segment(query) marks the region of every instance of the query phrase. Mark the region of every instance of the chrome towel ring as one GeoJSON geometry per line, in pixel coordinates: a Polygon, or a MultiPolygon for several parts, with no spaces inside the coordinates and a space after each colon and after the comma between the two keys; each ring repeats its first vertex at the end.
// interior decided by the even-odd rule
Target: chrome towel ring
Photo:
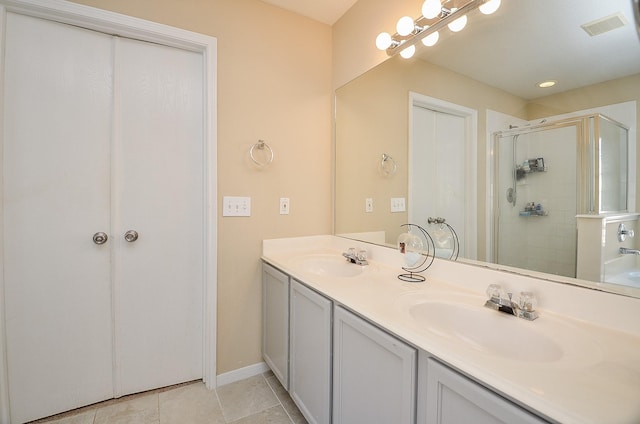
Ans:
{"type": "Polygon", "coordinates": [[[393,158],[385,153],[382,153],[382,159],[380,165],[380,171],[383,176],[393,176],[397,170],[397,166],[393,158]]]}
{"type": "Polygon", "coordinates": [[[271,147],[263,140],[259,140],[251,147],[249,152],[251,160],[257,165],[261,167],[267,166],[273,162],[274,157],[274,153],[271,147]],[[258,159],[256,157],[257,152],[256,149],[259,151],[264,151],[265,154],[259,156],[265,156],[264,158],[258,159]]]}

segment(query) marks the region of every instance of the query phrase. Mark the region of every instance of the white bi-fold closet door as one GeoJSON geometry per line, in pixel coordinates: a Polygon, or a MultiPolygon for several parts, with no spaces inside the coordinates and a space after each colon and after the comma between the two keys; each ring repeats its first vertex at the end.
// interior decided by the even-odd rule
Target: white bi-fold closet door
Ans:
{"type": "Polygon", "coordinates": [[[110,398],[203,377],[203,272],[204,267],[203,132],[203,54],[119,37],[15,13],[7,13],[5,36],[3,166],[3,237],[6,340],[11,423],[20,423],[110,398]],[[138,238],[125,240],[126,231],[136,231],[138,238]]]}

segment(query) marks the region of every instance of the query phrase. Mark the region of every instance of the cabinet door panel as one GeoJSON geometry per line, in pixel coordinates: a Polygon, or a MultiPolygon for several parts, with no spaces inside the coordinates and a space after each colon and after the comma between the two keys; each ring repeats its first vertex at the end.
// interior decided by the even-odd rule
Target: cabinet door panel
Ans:
{"type": "Polygon", "coordinates": [[[333,424],[363,423],[398,424],[415,422],[416,370],[416,350],[392,336],[342,308],[336,307],[334,313],[334,365],[333,424]]]}
{"type": "Polygon", "coordinates": [[[524,410],[491,391],[470,380],[449,368],[432,359],[427,359],[427,404],[426,408],[427,424],[454,424],[463,423],[486,424],[541,424],[547,422],[524,410]]]}
{"type": "Polygon", "coordinates": [[[112,97],[112,42],[109,36],[75,27],[7,12],[4,100],[3,185],[2,189],[3,211],[4,298],[12,422],[23,422],[75,408],[112,397],[112,365],[110,263],[111,238],[103,245],[94,244],[91,237],[97,232],[110,233],[109,196],[110,149],[112,97]]]}
{"type": "Polygon", "coordinates": [[[263,264],[263,356],[266,362],[285,389],[289,390],[289,375],[288,371],[289,365],[289,276],[266,264],[263,264]]]}
{"type": "Polygon", "coordinates": [[[114,144],[113,194],[114,240],[118,248],[115,277],[117,369],[118,395],[126,394],[202,378],[203,337],[203,253],[204,175],[203,54],[130,39],[117,39],[115,53],[116,113],[114,144]],[[129,230],[136,230],[140,238],[132,242],[124,240],[124,233],[129,230]]]}
{"type": "Polygon", "coordinates": [[[328,424],[330,420],[331,402],[331,311],[332,302],[319,294],[307,288],[295,280],[291,280],[290,333],[290,392],[292,397],[309,423],[328,424]]]}

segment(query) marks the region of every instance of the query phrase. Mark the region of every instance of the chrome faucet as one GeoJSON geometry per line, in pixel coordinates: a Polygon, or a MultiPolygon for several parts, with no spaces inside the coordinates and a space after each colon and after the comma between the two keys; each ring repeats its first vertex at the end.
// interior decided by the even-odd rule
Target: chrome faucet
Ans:
{"type": "Polygon", "coordinates": [[[347,252],[341,253],[347,260],[352,263],[363,266],[368,265],[367,258],[367,254],[366,250],[362,249],[358,250],[357,252],[355,248],[349,248],[347,252]]]}
{"type": "Polygon", "coordinates": [[[629,254],[640,255],[640,250],[621,247],[618,251],[622,254],[629,254]]]}
{"type": "Polygon", "coordinates": [[[502,289],[498,284],[491,284],[487,289],[487,294],[489,297],[484,306],[494,310],[531,321],[537,319],[539,315],[535,310],[536,304],[535,296],[530,292],[521,292],[518,303],[513,300],[513,293],[505,293],[502,289]],[[509,297],[505,298],[505,294],[509,297]]]}

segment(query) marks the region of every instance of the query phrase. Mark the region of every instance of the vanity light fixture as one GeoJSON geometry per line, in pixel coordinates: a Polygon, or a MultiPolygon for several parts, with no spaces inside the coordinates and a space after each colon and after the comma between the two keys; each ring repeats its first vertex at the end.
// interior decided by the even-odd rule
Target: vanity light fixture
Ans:
{"type": "Polygon", "coordinates": [[[408,16],[404,16],[398,20],[396,27],[396,33],[392,35],[386,32],[380,33],[376,39],[376,45],[378,49],[385,50],[390,57],[400,52],[402,58],[409,58],[414,55],[416,42],[420,41],[426,46],[432,46],[436,44],[439,38],[439,31],[446,26],[453,32],[461,31],[466,26],[468,13],[473,10],[478,9],[484,14],[494,13],[500,6],[502,0],[469,0],[459,7],[444,8],[443,3],[454,3],[454,0],[425,0],[422,6],[422,15],[415,20],[408,16]]]}

